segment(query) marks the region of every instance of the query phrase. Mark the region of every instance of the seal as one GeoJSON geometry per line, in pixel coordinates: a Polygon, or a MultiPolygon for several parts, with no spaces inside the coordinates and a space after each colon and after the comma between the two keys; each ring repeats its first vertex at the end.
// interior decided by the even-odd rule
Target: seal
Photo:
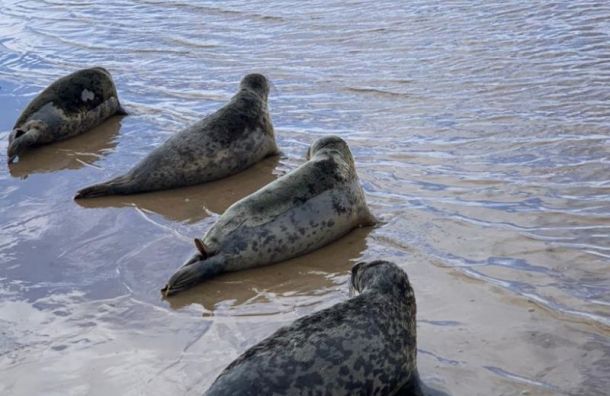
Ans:
{"type": "Polygon", "coordinates": [[[82,189],[76,194],[75,199],[96,197],[107,195],[123,195],[167,189],[197,184],[219,179],[242,171],[266,157],[279,153],[275,140],[273,128],[267,105],[269,86],[267,78],[260,74],[248,74],[241,80],[239,92],[222,108],[202,120],[172,136],[143,159],[125,174],[109,181],[82,189]]]}
{"type": "Polygon", "coordinates": [[[211,396],[246,395],[422,395],[416,360],[416,304],[415,295],[406,273],[395,264],[387,261],[358,262],[352,269],[350,289],[355,296],[331,307],[301,318],[289,325],[281,328],[270,336],[249,349],[224,369],[204,395],[211,396]]]}
{"type": "Polygon", "coordinates": [[[17,120],[9,137],[9,143],[7,153],[9,165],[17,157],[26,152],[29,148],[65,139],[85,132],[99,125],[113,115],[123,115],[127,114],[120,104],[116,88],[109,72],[101,66],[87,69],[80,70],[57,80],[39,94],[25,109],[17,120]]]}
{"type": "Polygon", "coordinates": [[[328,136],[318,140],[310,146],[307,156],[308,162],[232,205],[207,232],[201,240],[194,239],[198,252],[172,276],[162,291],[167,297],[221,273],[240,270],[274,263],[313,251],[339,238],[358,226],[373,225],[375,221],[368,208],[358,179],[352,154],[346,142],[337,136],[328,136]]]}

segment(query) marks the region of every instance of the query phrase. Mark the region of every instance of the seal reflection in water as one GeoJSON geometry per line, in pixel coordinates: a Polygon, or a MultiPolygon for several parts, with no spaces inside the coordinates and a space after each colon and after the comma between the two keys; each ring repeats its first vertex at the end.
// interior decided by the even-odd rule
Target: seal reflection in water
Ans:
{"type": "Polygon", "coordinates": [[[126,113],[120,105],[116,88],[108,71],[100,66],[75,72],[56,81],[38,95],[24,110],[15,124],[12,131],[9,135],[9,144],[7,152],[9,163],[32,147],[42,145],[61,140],[80,134],[99,125],[108,118],[114,115],[125,115],[126,113]]]}
{"type": "Polygon", "coordinates": [[[267,101],[269,90],[269,84],[265,76],[258,74],[249,74],[242,79],[239,91],[227,105],[195,124],[171,137],[154,150],[127,173],[109,181],[82,189],[76,194],[75,199],[119,194],[124,195],[172,188],[202,183],[222,178],[244,170],[268,156],[278,153],[271,121],[268,111],[267,101]]]}
{"type": "Polygon", "coordinates": [[[422,395],[416,363],[416,299],[406,273],[393,263],[384,260],[357,264],[352,268],[351,287],[359,295],[329,308],[304,317],[279,330],[241,355],[221,373],[205,394],[209,396],[252,395],[422,395]]]}
{"type": "Polygon", "coordinates": [[[296,169],[232,205],[207,232],[201,240],[196,239],[195,244],[199,252],[183,265],[170,279],[162,291],[167,296],[186,289],[220,273],[245,269],[270,264],[301,255],[319,248],[337,239],[356,227],[374,224],[374,219],[366,204],[364,195],[357,176],[353,158],[346,142],[335,136],[320,138],[309,149],[307,162],[296,169]]]}

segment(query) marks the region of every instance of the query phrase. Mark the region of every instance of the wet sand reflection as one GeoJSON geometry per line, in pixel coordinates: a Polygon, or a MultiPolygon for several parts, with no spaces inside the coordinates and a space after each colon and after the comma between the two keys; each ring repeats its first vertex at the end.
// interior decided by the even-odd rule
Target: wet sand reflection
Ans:
{"type": "Polygon", "coordinates": [[[215,181],[195,186],[126,196],[113,196],[88,199],[81,199],[74,202],[85,208],[125,207],[134,206],[140,209],[157,213],[171,221],[184,221],[190,223],[195,223],[208,216],[209,212],[222,213],[231,205],[240,199],[256,191],[280,176],[274,171],[279,162],[279,156],[270,157],[235,175],[215,181]]]}

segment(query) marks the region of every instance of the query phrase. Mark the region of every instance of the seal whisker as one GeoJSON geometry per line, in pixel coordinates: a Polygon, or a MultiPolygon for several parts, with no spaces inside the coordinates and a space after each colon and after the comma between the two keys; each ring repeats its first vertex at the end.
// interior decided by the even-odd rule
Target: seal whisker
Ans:
{"type": "Polygon", "coordinates": [[[75,158],[75,160],[85,166],[93,168],[100,170],[104,169],[103,168],[90,163],[84,161],[79,158],[75,158]]]}

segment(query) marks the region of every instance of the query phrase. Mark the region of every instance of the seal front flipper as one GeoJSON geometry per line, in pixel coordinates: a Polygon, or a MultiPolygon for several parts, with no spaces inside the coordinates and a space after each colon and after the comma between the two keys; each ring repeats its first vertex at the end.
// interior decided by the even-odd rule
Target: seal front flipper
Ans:
{"type": "Polygon", "coordinates": [[[195,238],[194,241],[196,247],[198,251],[199,251],[202,258],[202,259],[206,259],[208,256],[208,250],[209,250],[202,241],[201,239],[195,238]]]}
{"type": "Polygon", "coordinates": [[[115,178],[109,181],[84,188],[78,191],[74,198],[75,199],[89,198],[119,194],[128,194],[132,185],[134,180],[132,176],[128,175],[124,175],[115,178]]]}
{"type": "Polygon", "coordinates": [[[421,379],[417,369],[414,374],[412,374],[409,380],[393,394],[397,396],[450,396],[449,394],[443,391],[429,386],[421,380],[421,379]]]}
{"type": "Polygon", "coordinates": [[[196,255],[176,271],[172,276],[167,283],[161,290],[164,297],[168,297],[182,291],[192,287],[197,284],[218,274],[225,271],[226,263],[226,257],[221,254],[204,258],[200,255],[196,255]]]}
{"type": "Polygon", "coordinates": [[[434,396],[432,395],[428,395],[423,392],[421,381],[418,373],[417,369],[411,376],[407,382],[394,393],[397,396],[434,396]]]}

